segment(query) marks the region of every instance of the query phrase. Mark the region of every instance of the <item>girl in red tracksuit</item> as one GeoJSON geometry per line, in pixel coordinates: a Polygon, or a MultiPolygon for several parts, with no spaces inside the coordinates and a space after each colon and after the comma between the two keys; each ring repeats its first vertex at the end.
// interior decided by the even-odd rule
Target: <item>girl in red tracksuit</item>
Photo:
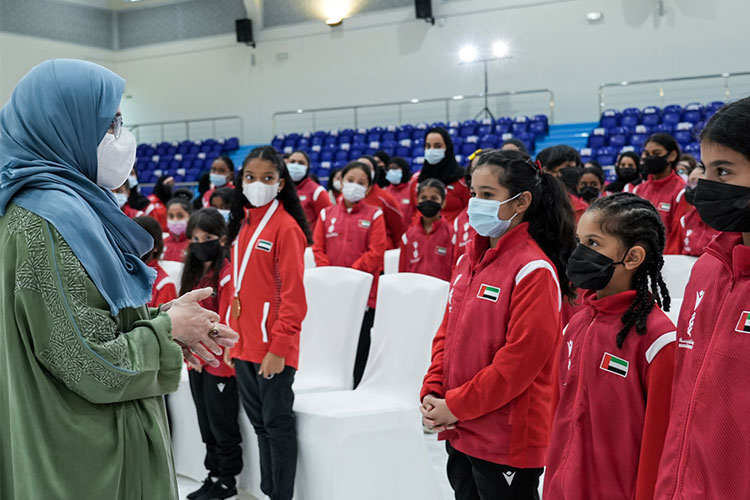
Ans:
{"type": "Polygon", "coordinates": [[[410,187],[411,171],[408,164],[404,158],[398,157],[390,158],[384,178],[390,183],[385,190],[397,201],[403,219],[405,228],[409,228],[412,218],[412,214],[414,207],[412,207],[410,197],[410,187]]]}
{"type": "Polygon", "coordinates": [[[672,228],[677,206],[677,196],[685,186],[685,182],[673,170],[679,161],[680,155],[679,145],[671,135],[666,133],[655,133],[648,138],[644,146],[641,162],[641,168],[647,177],[645,181],[636,186],[628,185],[624,189],[650,201],[657,208],[664,224],[668,239],[672,228]]]}
{"type": "Polygon", "coordinates": [[[187,225],[192,209],[191,205],[185,198],[172,198],[167,204],[167,219],[168,235],[164,240],[164,249],[163,260],[179,262],[183,262],[189,242],[186,233],[187,225]]]}
{"type": "Polygon", "coordinates": [[[157,271],[157,276],[153,284],[151,301],[148,303],[148,307],[156,308],[173,300],[177,297],[175,284],[166,272],[159,264],[159,260],[164,248],[163,238],[160,224],[154,218],[147,216],[142,216],[134,219],[140,226],[147,230],[154,240],[154,245],[153,250],[142,257],[142,261],[157,271]]]}
{"type": "Polygon", "coordinates": [[[370,331],[373,324],[375,311],[378,279],[383,269],[384,263],[383,259],[387,244],[386,230],[381,210],[363,202],[373,185],[371,171],[367,165],[359,161],[349,162],[342,173],[342,202],[321,212],[320,222],[316,227],[313,250],[317,266],[337,266],[348,267],[372,274],[374,278],[368,303],[368,308],[364,316],[355,360],[354,375],[354,387],[358,385],[364,371],[369,351],[370,341],[370,331]]]}
{"type": "Polygon", "coordinates": [[[439,439],[447,440],[448,460],[448,478],[458,500],[486,498],[518,499],[537,498],[538,482],[544,466],[556,396],[556,368],[561,336],[561,295],[573,296],[568,280],[560,280],[559,275],[564,276],[568,257],[575,246],[573,214],[563,186],[550,175],[545,173],[524,154],[516,151],[492,151],[482,155],[472,174],[471,184],[473,193],[468,210],[470,222],[478,233],[454,270],[446,315],[433,343],[432,361],[421,391],[423,424],[440,432],[439,439]]]}
{"type": "Polygon", "coordinates": [[[288,159],[287,167],[290,173],[292,179],[295,183],[299,199],[310,227],[313,232],[317,223],[321,210],[331,205],[331,201],[326,190],[319,184],[309,177],[310,165],[310,160],[308,154],[302,151],[294,151],[288,159]]]}
{"type": "MultiPolygon", "coordinates": [[[[460,257],[465,253],[470,242],[477,233],[470,225],[468,215],[468,207],[465,207],[454,220],[453,225],[453,240],[452,238],[454,267],[460,257]]],[[[470,163],[467,169],[467,173],[464,180],[466,185],[470,187],[471,183],[471,173],[478,162],[483,150],[479,149],[469,156],[470,163]]]]}
{"type": "Polygon", "coordinates": [[[693,169],[688,178],[688,185],[676,196],[677,206],[672,229],[665,250],[665,254],[687,255],[698,257],[703,254],[704,250],[719,233],[704,222],[701,218],[694,206],[694,198],[696,186],[699,178],[703,177],[704,169],[703,165],[693,169]]]}
{"type": "Polygon", "coordinates": [[[372,184],[368,189],[363,202],[381,209],[386,231],[388,249],[395,249],[399,247],[402,236],[408,226],[404,221],[402,213],[400,209],[401,204],[389,192],[382,188],[375,182],[377,169],[374,157],[368,156],[362,156],[357,161],[363,163],[369,168],[372,184]]]}
{"type": "MultiPolygon", "coordinates": [[[[187,497],[221,499],[232,497],[237,494],[235,477],[242,471],[241,435],[238,421],[239,399],[234,369],[219,355],[220,365],[216,367],[188,362],[190,387],[196,408],[201,436],[206,447],[205,466],[209,473],[201,487],[187,497]]],[[[214,294],[200,303],[202,307],[218,313],[223,323],[232,298],[231,275],[226,224],[222,215],[215,208],[207,208],[198,211],[190,217],[186,231],[187,238],[190,242],[186,253],[180,288],[183,294],[195,289],[210,287],[214,289],[214,294]]]]}
{"type": "Polygon", "coordinates": [[[594,201],[578,223],[579,244],[568,262],[567,275],[576,287],[585,290],[582,309],[574,315],[564,332],[558,367],[560,399],[555,415],[545,474],[544,498],[635,500],[652,499],[668,421],[676,335],[674,325],[657,304],[669,309],[670,298],[661,275],[665,237],[660,216],[651,203],[630,193],[618,193],[594,201]]]}
{"type": "Polygon", "coordinates": [[[303,279],[305,247],[311,239],[308,225],[289,172],[281,156],[270,145],[252,149],[242,165],[242,182],[236,189],[230,220],[230,239],[235,240],[232,249],[232,282],[234,287],[230,315],[230,325],[240,334],[239,343],[230,351],[236,368],[240,399],[257,435],[260,453],[262,491],[271,498],[285,500],[292,499],[297,461],[297,446],[292,386],[298,365],[300,328],[307,310],[303,279]]]}
{"type": "Polygon", "coordinates": [[[694,205],[704,222],[720,233],[693,266],[678,319],[674,379],[669,422],[654,498],[658,500],[689,499],[750,499],[750,434],[746,428],[750,410],[750,372],[744,364],[750,357],[750,98],[744,98],[720,109],[709,121],[701,133],[701,157],[706,171],[695,187],[694,205]]]}
{"type": "Polygon", "coordinates": [[[223,155],[213,160],[209,174],[210,184],[210,188],[203,194],[202,201],[202,206],[205,208],[211,206],[211,198],[216,190],[226,186],[234,189],[233,181],[234,183],[235,169],[234,162],[227,155],[223,155]]]}
{"type": "Polygon", "coordinates": [[[446,281],[450,280],[453,263],[452,227],[441,218],[441,210],[445,204],[446,190],[444,184],[437,179],[428,179],[420,184],[416,208],[421,214],[419,222],[412,225],[402,237],[402,242],[400,251],[399,272],[409,272],[430,275],[446,281]]]}

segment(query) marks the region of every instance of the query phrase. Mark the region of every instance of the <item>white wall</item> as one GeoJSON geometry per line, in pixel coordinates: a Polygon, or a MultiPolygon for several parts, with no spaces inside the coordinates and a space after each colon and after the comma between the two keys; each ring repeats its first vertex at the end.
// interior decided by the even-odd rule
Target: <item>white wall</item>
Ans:
{"type": "MultiPolygon", "coordinates": [[[[255,50],[236,44],[232,35],[108,53],[80,48],[81,55],[114,59],[116,71],[126,78],[128,99],[123,102],[123,112],[130,123],[172,120],[236,114],[244,118],[245,142],[262,142],[270,139],[272,113],[284,110],[479,93],[483,86],[480,66],[464,67],[457,62],[457,48],[466,42],[489,43],[499,37],[511,41],[514,59],[490,64],[490,91],[551,87],[556,96],[555,122],[589,121],[597,118],[597,86],[604,82],[750,70],[748,62],[750,3],[745,0],[665,0],[666,15],[658,19],[655,0],[574,0],[520,8],[492,10],[493,0],[469,0],[444,4],[435,0],[436,12],[446,18],[433,27],[415,19],[412,8],[346,19],[342,28],[333,31],[321,23],[263,30],[257,34],[258,46],[255,50]],[[585,13],[594,10],[605,12],[603,24],[587,25],[585,13]],[[277,60],[278,53],[289,54],[286,60],[277,60]]],[[[2,100],[7,99],[7,82],[19,78],[22,68],[52,51],[16,45],[17,52],[6,48],[6,40],[15,38],[2,34],[2,100]],[[14,75],[6,77],[6,60],[11,58],[14,75]]]]}

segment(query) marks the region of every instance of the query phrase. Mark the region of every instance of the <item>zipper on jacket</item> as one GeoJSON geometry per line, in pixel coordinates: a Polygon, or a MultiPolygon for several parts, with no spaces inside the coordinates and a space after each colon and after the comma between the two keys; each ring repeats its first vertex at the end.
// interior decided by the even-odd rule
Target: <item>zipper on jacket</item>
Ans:
{"type": "Polygon", "coordinates": [[[268,318],[270,307],[270,302],[264,302],[263,307],[263,312],[261,324],[262,337],[263,343],[268,343],[268,334],[266,325],[268,318]]]}

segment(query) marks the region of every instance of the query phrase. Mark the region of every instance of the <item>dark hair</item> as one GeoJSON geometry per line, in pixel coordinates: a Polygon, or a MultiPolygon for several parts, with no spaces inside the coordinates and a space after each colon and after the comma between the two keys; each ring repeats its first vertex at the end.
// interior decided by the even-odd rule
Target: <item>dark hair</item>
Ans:
{"type": "Polygon", "coordinates": [[[153,218],[149,216],[142,216],[132,219],[137,223],[151,235],[154,241],[154,245],[151,251],[142,256],[141,258],[144,263],[147,263],[154,259],[158,259],[161,255],[164,249],[163,235],[161,225],[153,218]]]}
{"type": "Polygon", "coordinates": [[[660,216],[654,206],[648,201],[630,193],[617,193],[595,200],[587,210],[589,212],[597,211],[601,213],[598,219],[601,229],[619,239],[625,247],[629,249],[636,245],[644,245],[646,252],[645,260],[635,272],[630,287],[637,292],[634,301],[621,318],[623,326],[617,335],[617,345],[620,349],[628,333],[634,327],[638,335],[645,335],[648,317],[654,306],[654,300],[665,311],[669,311],[671,300],[661,272],[664,262],[662,254],[665,246],[665,228],[660,216]]]}
{"type": "Polygon", "coordinates": [[[404,184],[409,182],[411,178],[411,171],[407,161],[401,157],[392,157],[386,165],[387,167],[391,165],[397,165],[401,169],[402,173],[402,178],[399,184],[404,184]]]}
{"type": "Polygon", "coordinates": [[[700,135],[700,142],[704,141],[718,144],[738,152],[750,161],[750,140],[748,140],[748,130],[750,130],[750,96],[721,107],[710,119],[703,129],[700,135]]]}
{"type": "Polygon", "coordinates": [[[368,182],[368,186],[373,186],[373,180],[371,176],[371,171],[368,165],[360,161],[356,160],[350,162],[343,168],[342,173],[342,185],[343,183],[343,179],[351,170],[358,169],[362,170],[366,175],[368,182]]]}
{"type": "Polygon", "coordinates": [[[192,203],[194,210],[198,210],[202,208],[203,204],[203,197],[207,191],[211,188],[210,175],[210,171],[204,171],[200,176],[198,180],[198,196],[193,199],[192,203]]]}
{"type": "Polygon", "coordinates": [[[329,171],[329,175],[327,185],[327,189],[334,192],[336,195],[340,194],[340,191],[336,190],[333,185],[333,180],[337,173],[338,173],[344,170],[341,168],[337,169],[332,169],[329,171]]]}
{"type": "Polygon", "coordinates": [[[177,204],[181,205],[188,214],[190,214],[193,212],[193,208],[190,202],[183,197],[174,197],[168,201],[166,205],[167,210],[173,205],[177,204]]]}
{"type": "MultiPolygon", "coordinates": [[[[373,169],[370,174],[372,179],[374,183],[381,187],[385,187],[389,184],[385,176],[385,172],[378,165],[373,156],[363,154],[359,156],[359,159],[366,159],[373,165],[373,169]]],[[[369,171],[369,166],[365,164],[368,168],[369,171]]]]}
{"type": "Polygon", "coordinates": [[[584,167],[586,167],[588,165],[592,167],[598,168],[598,169],[602,170],[602,166],[601,163],[595,160],[592,159],[585,162],[584,163],[584,167]]]}
{"type": "Polygon", "coordinates": [[[684,162],[688,163],[689,169],[689,173],[697,167],[698,163],[694,156],[688,153],[684,153],[679,157],[678,162],[684,162]]]}
{"type": "Polygon", "coordinates": [[[183,199],[189,203],[194,199],[194,192],[190,189],[185,187],[181,187],[173,191],[173,199],[176,198],[183,199]]]}
{"type": "Polygon", "coordinates": [[[378,150],[372,155],[375,157],[381,160],[386,167],[389,163],[391,159],[390,155],[386,152],[382,150],[378,150]]]}
{"type": "Polygon", "coordinates": [[[168,201],[172,198],[172,193],[173,187],[165,185],[166,179],[170,178],[174,179],[174,177],[170,175],[161,175],[158,179],[153,190],[153,194],[164,204],[166,205],[168,201]]]}
{"type": "Polygon", "coordinates": [[[300,150],[294,150],[289,156],[290,159],[291,155],[299,153],[299,154],[303,155],[307,163],[308,169],[311,167],[311,163],[309,155],[304,151],[300,150]]]}
{"type": "Polygon", "coordinates": [[[440,195],[442,200],[445,201],[446,197],[446,187],[444,183],[438,179],[431,178],[423,181],[418,184],[417,193],[417,197],[421,193],[423,189],[430,188],[437,189],[440,195]]]}
{"type": "MultiPolygon", "coordinates": [[[[229,257],[229,246],[227,242],[220,250],[217,258],[212,261],[209,270],[204,274],[204,262],[196,258],[192,253],[189,246],[185,254],[184,267],[181,279],[180,296],[193,290],[208,272],[213,272],[214,282],[213,286],[214,290],[218,289],[219,274],[224,263],[229,257]]],[[[227,226],[223,217],[216,208],[202,208],[190,217],[187,225],[186,234],[187,238],[191,240],[194,229],[198,229],[221,238],[227,235],[227,226]]]]}
{"type": "Polygon", "coordinates": [[[215,161],[219,160],[225,163],[233,174],[235,170],[235,166],[233,161],[229,156],[225,155],[222,155],[212,161],[211,166],[212,166],[215,161]]]}
{"type": "Polygon", "coordinates": [[[434,127],[427,130],[425,134],[425,140],[429,134],[434,133],[440,134],[446,146],[444,158],[436,165],[432,165],[426,162],[422,166],[418,179],[418,183],[428,178],[436,178],[440,180],[445,184],[448,185],[464,177],[465,175],[465,170],[459,166],[455,158],[454,145],[451,137],[447,130],[441,127],[434,127]]]}
{"type": "Polygon", "coordinates": [[[144,210],[150,203],[149,199],[140,193],[139,186],[131,188],[126,180],[125,184],[128,188],[129,192],[128,200],[128,204],[132,209],[139,210],[144,210]]]}
{"type": "MultiPolygon", "coordinates": [[[[279,173],[279,177],[284,180],[284,186],[277,197],[286,211],[297,223],[304,233],[308,244],[312,244],[312,236],[309,224],[299,201],[295,185],[283,160],[273,146],[262,146],[252,149],[243,162],[242,171],[251,160],[258,159],[270,162],[279,173]]],[[[251,206],[243,194],[243,183],[241,179],[236,183],[229,221],[229,239],[230,243],[237,237],[245,219],[245,208],[251,206]]]]}
{"type": "Polygon", "coordinates": [[[639,155],[633,151],[626,151],[621,153],[620,153],[618,157],[616,162],[616,166],[618,166],[623,158],[629,158],[633,160],[637,169],[641,160],[639,155]]]}
{"type": "Polygon", "coordinates": [[[676,159],[669,164],[673,169],[678,163],[681,153],[679,145],[672,135],[664,132],[653,133],[644,143],[644,146],[650,142],[652,142],[660,145],[666,149],[668,155],[676,151],[676,159]]]}
{"type": "Polygon", "coordinates": [[[209,201],[209,206],[215,197],[220,197],[228,208],[231,205],[234,194],[234,189],[229,187],[222,187],[215,190],[211,195],[209,201]]]}
{"type": "Polygon", "coordinates": [[[516,138],[511,138],[506,140],[501,144],[500,149],[503,149],[504,146],[510,144],[516,146],[520,152],[524,154],[529,155],[528,149],[524,143],[520,140],[516,138]]]}
{"type": "Polygon", "coordinates": [[[580,165],[581,159],[577,150],[567,145],[556,145],[544,149],[537,154],[536,158],[541,164],[544,169],[548,170],[552,170],[563,163],[570,161],[574,161],[576,165],[580,165]]]}
{"type": "Polygon", "coordinates": [[[560,175],[559,179],[568,191],[573,194],[577,195],[578,184],[583,173],[583,167],[579,165],[566,167],[559,171],[560,175]]]}
{"type": "Polygon", "coordinates": [[[639,175],[636,179],[629,182],[635,185],[641,184],[642,180],[640,173],[640,168],[639,168],[641,160],[639,155],[633,151],[627,151],[619,154],[616,161],[615,170],[617,174],[617,178],[605,187],[607,191],[614,193],[623,191],[624,186],[629,183],[620,177],[620,163],[623,158],[629,158],[634,161],[635,168],[639,175]]]}
{"type": "Polygon", "coordinates": [[[529,223],[528,232],[556,267],[562,295],[571,300],[575,298],[575,293],[566,275],[567,262],[576,245],[574,216],[568,195],[560,182],[552,175],[544,172],[527,156],[517,151],[507,150],[497,150],[481,155],[476,169],[486,165],[500,168],[498,180],[500,184],[508,189],[511,197],[523,192],[528,191],[532,196],[531,204],[523,217],[523,221],[529,223]]]}
{"type": "Polygon", "coordinates": [[[602,169],[598,167],[592,166],[583,168],[581,173],[581,177],[586,174],[592,174],[596,176],[599,180],[603,187],[605,182],[605,177],[602,169]]]}

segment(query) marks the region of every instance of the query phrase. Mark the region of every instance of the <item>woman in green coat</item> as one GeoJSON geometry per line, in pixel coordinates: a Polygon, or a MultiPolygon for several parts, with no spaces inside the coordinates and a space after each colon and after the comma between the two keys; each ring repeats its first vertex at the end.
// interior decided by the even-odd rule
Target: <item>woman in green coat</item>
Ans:
{"type": "Polygon", "coordinates": [[[232,346],[238,335],[216,324],[218,315],[200,308],[197,302],[211,294],[211,289],[198,290],[158,309],[146,309],[154,273],[139,260],[154,245],[150,236],[121,212],[110,191],[127,180],[135,155],[135,140],[123,126],[118,107],[124,87],[123,79],[99,65],[73,60],[52,60],[35,67],[19,82],[7,104],[0,111],[0,499],[177,499],[177,493],[163,395],[177,389],[184,357],[196,353],[211,363],[217,363],[211,352],[221,352],[219,345],[232,346]]]}

